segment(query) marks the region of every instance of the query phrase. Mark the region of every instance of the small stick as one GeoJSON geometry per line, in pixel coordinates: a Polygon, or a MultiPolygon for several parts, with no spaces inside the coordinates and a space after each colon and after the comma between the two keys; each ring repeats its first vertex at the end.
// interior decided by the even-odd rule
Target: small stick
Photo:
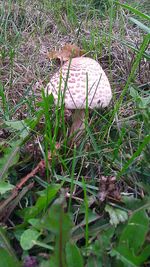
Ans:
{"type": "Polygon", "coordinates": [[[41,160],[35,168],[29,173],[24,177],[21,179],[21,180],[16,186],[13,190],[13,191],[17,191],[22,188],[23,185],[32,177],[40,170],[43,170],[45,167],[45,161],[43,160],[41,160]]]}

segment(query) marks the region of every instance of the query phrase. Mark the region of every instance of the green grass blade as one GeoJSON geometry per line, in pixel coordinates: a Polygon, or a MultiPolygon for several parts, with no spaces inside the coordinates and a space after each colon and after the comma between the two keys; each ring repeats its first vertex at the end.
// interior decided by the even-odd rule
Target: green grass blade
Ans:
{"type": "Polygon", "coordinates": [[[150,28],[143,24],[143,23],[132,17],[128,18],[130,19],[130,21],[137,25],[140,29],[144,30],[146,33],[150,34],[150,28]]]}
{"type": "Polygon", "coordinates": [[[83,176],[82,178],[82,182],[83,186],[84,196],[85,210],[85,219],[86,223],[85,232],[85,237],[86,249],[88,246],[89,234],[88,219],[88,202],[86,190],[86,186],[83,176]]]}
{"type": "Polygon", "coordinates": [[[126,4],[123,4],[117,1],[114,1],[115,4],[119,5],[124,8],[130,11],[136,15],[140,16],[140,17],[149,21],[150,21],[150,16],[147,15],[141,12],[135,8],[126,4]]]}
{"type": "Polygon", "coordinates": [[[126,84],[118,101],[115,106],[114,110],[114,114],[118,111],[123,101],[124,96],[126,93],[135,76],[135,74],[141,59],[149,43],[150,39],[150,34],[147,34],[144,38],[144,39],[138,53],[136,58],[134,62],[129,76],[127,80],[126,84]]]}
{"type": "Polygon", "coordinates": [[[128,161],[123,167],[121,171],[118,173],[117,177],[119,177],[125,173],[128,168],[141,153],[146,146],[150,143],[150,135],[149,135],[145,137],[144,140],[139,147],[134,153],[132,156],[128,161]]]}
{"type": "Polygon", "coordinates": [[[71,184],[70,193],[69,204],[69,208],[68,209],[70,213],[71,210],[72,197],[74,186],[74,177],[76,162],[76,147],[74,144],[73,157],[72,165],[71,178],[71,184]]]}

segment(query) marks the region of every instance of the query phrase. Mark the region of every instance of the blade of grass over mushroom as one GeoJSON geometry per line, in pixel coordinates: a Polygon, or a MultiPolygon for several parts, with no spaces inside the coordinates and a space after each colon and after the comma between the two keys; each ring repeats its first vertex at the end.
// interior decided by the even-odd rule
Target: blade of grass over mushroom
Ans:
{"type": "MultiPolygon", "coordinates": [[[[62,83],[62,74],[60,74],[59,88],[58,93],[58,98],[55,108],[55,113],[56,117],[55,122],[54,134],[53,139],[55,144],[57,137],[59,128],[59,124],[61,119],[60,109],[63,110],[64,106],[63,99],[61,98],[63,98],[61,89],[62,83]]],[[[64,126],[63,124],[63,128],[64,130],[64,126]]],[[[64,124],[64,119],[63,122],[64,124]]]]}
{"type": "Polygon", "coordinates": [[[49,170],[48,166],[49,166],[48,162],[50,161],[48,159],[48,155],[49,147],[52,155],[51,169],[53,170],[54,166],[53,152],[54,154],[55,152],[55,145],[57,145],[53,142],[53,138],[52,121],[52,109],[53,99],[52,95],[49,96],[45,95],[44,90],[42,90],[43,109],[44,114],[46,123],[45,126],[45,136],[44,140],[45,150],[45,155],[44,155],[46,163],[46,167],[47,179],[49,176],[49,170]]]}
{"type": "Polygon", "coordinates": [[[59,87],[57,92],[57,88],[54,88],[58,97],[57,96],[57,101],[55,110],[56,116],[56,121],[54,131],[54,138],[53,136],[55,143],[56,141],[60,120],[62,120],[62,126],[64,138],[64,147],[66,147],[67,138],[66,134],[65,117],[65,97],[66,91],[68,88],[67,84],[68,82],[70,67],[72,58],[70,58],[67,73],[65,79],[62,76],[62,69],[60,72],[59,87]],[[64,87],[62,91],[62,88],[62,82],[64,82],[64,87]]]}
{"type": "MultiPolygon", "coordinates": [[[[68,68],[64,83],[64,90],[62,100],[64,104],[64,100],[66,91],[68,88],[67,83],[68,85],[69,74],[71,65],[72,57],[70,57],[69,61],[68,68]]],[[[66,133],[65,118],[64,109],[65,108],[61,109],[62,115],[63,128],[64,138],[65,136],[66,138],[66,133]]],[[[67,143],[67,139],[65,138],[65,141],[64,146],[67,147],[66,145],[67,143]]]]}

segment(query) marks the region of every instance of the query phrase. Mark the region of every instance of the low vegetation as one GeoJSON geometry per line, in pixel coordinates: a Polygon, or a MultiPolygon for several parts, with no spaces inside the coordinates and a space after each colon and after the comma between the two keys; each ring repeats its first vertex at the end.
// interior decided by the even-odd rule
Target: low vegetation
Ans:
{"type": "Polygon", "coordinates": [[[149,65],[150,57],[149,43],[150,39],[150,32],[149,1],[108,1],[84,0],[80,1],[64,0],[53,1],[47,0],[37,1],[27,0],[0,1],[0,44],[0,193],[0,267],[15,267],[19,266],[28,267],[74,267],[113,266],[117,267],[150,266],[150,208],[150,85],[149,81],[150,71],[149,65]],[[55,108],[53,96],[45,96],[44,89],[54,72],[59,68],[60,64],[57,60],[49,60],[47,56],[48,52],[61,48],[65,43],[71,43],[77,45],[84,50],[86,55],[95,59],[100,63],[109,78],[113,93],[113,99],[108,109],[90,111],[84,134],[80,140],[80,144],[74,144],[70,145],[72,138],[69,134],[71,122],[66,120],[64,114],[64,108],[55,108]]]}

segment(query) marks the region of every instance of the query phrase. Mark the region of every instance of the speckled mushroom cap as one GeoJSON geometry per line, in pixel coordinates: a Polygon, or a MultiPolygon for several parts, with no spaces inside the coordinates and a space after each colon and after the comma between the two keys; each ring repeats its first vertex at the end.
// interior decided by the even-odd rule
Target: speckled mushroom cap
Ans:
{"type": "Polygon", "coordinates": [[[99,63],[93,59],[85,57],[75,57],[77,58],[72,58],[71,62],[67,61],[59,70],[59,71],[54,74],[47,86],[45,90],[48,94],[52,93],[54,97],[56,105],[58,102],[58,95],[64,96],[64,101],[66,109],[82,109],[86,108],[87,102],[90,109],[104,107],[108,106],[112,96],[111,88],[107,77],[105,73],[99,63]],[[61,82],[61,88],[60,85],[60,80],[61,82]],[[88,86],[88,91],[87,89],[88,86]]]}

